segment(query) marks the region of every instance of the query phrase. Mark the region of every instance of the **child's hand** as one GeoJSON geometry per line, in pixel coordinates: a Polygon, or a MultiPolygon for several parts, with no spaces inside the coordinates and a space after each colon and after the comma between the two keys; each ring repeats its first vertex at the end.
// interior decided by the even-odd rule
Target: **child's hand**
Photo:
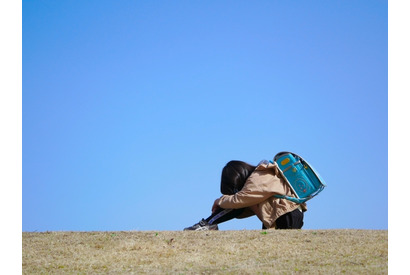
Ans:
{"type": "Polygon", "coordinates": [[[212,213],[214,213],[218,208],[219,210],[219,202],[220,198],[219,198],[215,200],[213,205],[212,208],[212,213]]]}

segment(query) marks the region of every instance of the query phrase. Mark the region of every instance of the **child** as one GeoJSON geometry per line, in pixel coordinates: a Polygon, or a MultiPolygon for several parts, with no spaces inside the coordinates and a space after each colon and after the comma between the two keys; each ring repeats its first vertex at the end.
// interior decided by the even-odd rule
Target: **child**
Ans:
{"type": "Polygon", "coordinates": [[[268,229],[272,228],[279,229],[302,229],[304,213],[307,209],[306,204],[297,204],[288,200],[274,197],[275,194],[292,196],[291,188],[286,184],[279,171],[277,166],[267,161],[261,161],[257,167],[241,161],[231,161],[226,164],[222,171],[221,180],[221,193],[223,194],[220,198],[216,199],[212,207],[212,213],[207,219],[203,219],[198,223],[184,229],[197,231],[208,230],[218,230],[218,224],[234,218],[244,218],[256,215],[263,223],[262,229],[268,229]]]}

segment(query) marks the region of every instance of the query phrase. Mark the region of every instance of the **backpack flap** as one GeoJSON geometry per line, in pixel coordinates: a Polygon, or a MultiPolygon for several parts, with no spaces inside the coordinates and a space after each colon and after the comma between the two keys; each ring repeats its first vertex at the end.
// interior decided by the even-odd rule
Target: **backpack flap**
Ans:
{"type": "Polygon", "coordinates": [[[274,157],[274,161],[277,165],[284,178],[287,182],[296,197],[292,197],[280,195],[275,195],[275,197],[284,198],[292,201],[296,203],[302,203],[312,198],[321,192],[324,188],[326,186],[323,180],[320,176],[314,169],[314,168],[298,155],[290,152],[281,152],[274,157]]]}

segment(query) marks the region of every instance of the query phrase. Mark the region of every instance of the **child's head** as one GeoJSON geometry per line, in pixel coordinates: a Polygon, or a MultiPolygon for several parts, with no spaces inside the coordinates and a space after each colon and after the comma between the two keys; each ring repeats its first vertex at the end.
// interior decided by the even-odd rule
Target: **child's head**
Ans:
{"type": "Polygon", "coordinates": [[[233,160],[233,161],[228,162],[225,166],[222,171],[221,182],[221,193],[225,195],[232,195],[241,190],[250,174],[254,171],[256,167],[241,161],[237,161],[233,160]]]}

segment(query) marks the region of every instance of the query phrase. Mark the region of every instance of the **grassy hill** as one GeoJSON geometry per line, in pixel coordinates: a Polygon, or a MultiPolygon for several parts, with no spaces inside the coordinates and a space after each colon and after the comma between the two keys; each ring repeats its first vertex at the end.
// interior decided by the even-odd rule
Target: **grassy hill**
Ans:
{"type": "Polygon", "coordinates": [[[173,231],[132,231],[110,232],[61,232],[23,233],[22,238],[23,247],[22,266],[23,274],[341,274],[387,274],[388,266],[388,230],[270,230],[266,231],[254,230],[242,231],[211,231],[195,232],[173,231]]]}

